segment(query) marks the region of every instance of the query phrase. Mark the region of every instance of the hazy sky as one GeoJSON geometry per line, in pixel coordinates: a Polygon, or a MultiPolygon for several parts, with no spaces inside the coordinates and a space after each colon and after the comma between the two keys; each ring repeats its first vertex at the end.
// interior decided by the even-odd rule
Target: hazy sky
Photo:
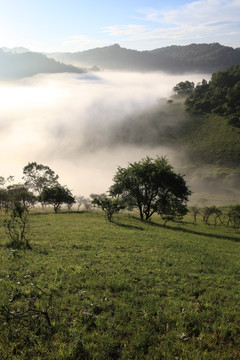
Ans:
{"type": "Polygon", "coordinates": [[[192,43],[207,43],[216,42],[234,47],[240,47],[240,0],[176,0],[172,1],[146,0],[101,0],[7,0],[0,0],[0,47],[11,47],[23,46],[35,51],[77,51],[119,43],[123,47],[140,50],[157,48],[170,45],[184,45],[192,43]]]}

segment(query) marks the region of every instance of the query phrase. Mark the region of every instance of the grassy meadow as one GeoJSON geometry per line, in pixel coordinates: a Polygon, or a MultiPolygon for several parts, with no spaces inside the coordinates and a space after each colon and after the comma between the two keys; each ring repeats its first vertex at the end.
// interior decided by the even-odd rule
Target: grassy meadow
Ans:
{"type": "Polygon", "coordinates": [[[111,224],[100,211],[61,213],[31,211],[29,218],[30,227],[29,236],[32,250],[16,251],[6,247],[7,239],[3,226],[4,215],[0,215],[0,359],[48,359],[98,359],[159,359],[169,360],[202,359],[240,359],[240,235],[231,228],[221,225],[216,226],[203,224],[199,215],[195,225],[190,215],[181,223],[169,223],[164,228],[159,217],[153,217],[151,222],[141,222],[136,214],[123,213],[115,217],[111,224]]]}

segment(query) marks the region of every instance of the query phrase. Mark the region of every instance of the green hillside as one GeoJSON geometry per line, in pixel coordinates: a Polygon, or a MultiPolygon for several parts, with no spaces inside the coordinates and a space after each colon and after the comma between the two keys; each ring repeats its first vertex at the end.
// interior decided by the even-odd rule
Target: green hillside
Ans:
{"type": "Polygon", "coordinates": [[[180,142],[188,148],[190,158],[194,161],[198,162],[201,164],[214,164],[228,166],[240,166],[240,129],[229,124],[228,118],[214,114],[207,114],[203,115],[193,115],[183,124],[181,126],[178,133],[180,142]]]}
{"type": "MultiPolygon", "coordinates": [[[[5,246],[7,238],[1,225],[0,230],[0,358],[16,360],[42,359],[55,360],[85,359],[92,360],[123,359],[170,360],[174,359],[217,360],[236,360],[240,358],[240,287],[239,283],[240,267],[240,252],[239,235],[232,227],[207,225],[202,224],[200,215],[194,226],[192,215],[182,224],[170,223],[165,229],[157,216],[150,222],[143,222],[131,214],[121,214],[114,219],[114,223],[109,223],[101,212],[54,214],[52,209],[50,213],[30,213],[30,240],[33,250],[23,251],[13,251],[5,246]]],[[[5,217],[0,216],[1,223],[5,217]]]]}

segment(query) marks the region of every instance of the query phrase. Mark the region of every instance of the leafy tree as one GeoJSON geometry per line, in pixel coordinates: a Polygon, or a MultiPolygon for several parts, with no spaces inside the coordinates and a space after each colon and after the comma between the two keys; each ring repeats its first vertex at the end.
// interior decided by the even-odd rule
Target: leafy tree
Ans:
{"type": "Polygon", "coordinates": [[[187,96],[191,95],[194,89],[194,83],[189,81],[184,81],[186,82],[181,82],[175,85],[173,89],[173,91],[176,95],[184,97],[187,96]]]}
{"type": "Polygon", "coordinates": [[[25,180],[25,185],[31,189],[38,194],[40,194],[43,188],[46,187],[50,187],[58,184],[58,180],[59,176],[55,174],[56,173],[47,166],[40,164],[35,163],[37,162],[32,162],[27,165],[26,165],[23,170],[24,175],[23,179],[25,180]]]}
{"type": "Polygon", "coordinates": [[[96,205],[102,209],[106,214],[109,221],[111,222],[112,220],[112,216],[117,213],[119,213],[120,210],[125,208],[122,201],[118,198],[114,198],[110,197],[105,194],[100,194],[102,195],[92,195],[93,199],[92,203],[95,205],[96,205]]]}
{"type": "Polygon", "coordinates": [[[63,203],[64,204],[72,204],[76,201],[75,200],[71,192],[66,186],[62,186],[58,184],[51,187],[44,187],[41,193],[38,198],[40,202],[49,204],[53,205],[55,213],[57,213],[60,209],[63,203]]]}
{"type": "Polygon", "coordinates": [[[203,210],[203,222],[207,224],[208,225],[210,225],[209,220],[210,222],[210,218],[214,218],[214,223],[215,227],[217,224],[217,220],[219,220],[221,224],[222,222],[222,211],[218,208],[215,206],[211,206],[209,207],[205,207],[203,210]]]}
{"type": "Polygon", "coordinates": [[[122,196],[125,203],[132,207],[138,208],[141,220],[149,220],[154,213],[160,214],[166,222],[168,215],[172,219],[182,217],[187,211],[186,203],[191,192],[188,188],[184,179],[180,174],[175,173],[172,167],[168,162],[165,157],[158,157],[154,160],[149,157],[147,157],[130,165],[126,168],[119,167],[114,179],[114,183],[110,189],[110,194],[113,196],[122,196]]]}
{"type": "Polygon", "coordinates": [[[4,222],[5,231],[8,236],[11,242],[7,245],[15,249],[19,249],[21,248],[30,249],[31,247],[27,236],[28,228],[28,208],[20,202],[16,201],[13,205],[12,210],[10,217],[6,218],[4,222]]]}
{"type": "Polygon", "coordinates": [[[27,187],[21,184],[15,184],[13,185],[9,185],[7,188],[8,195],[8,199],[11,204],[13,204],[17,202],[20,202],[24,207],[28,208],[32,206],[36,203],[37,199],[35,195],[27,189],[27,187]]]}
{"type": "Polygon", "coordinates": [[[229,222],[232,223],[235,230],[236,232],[239,229],[240,225],[240,204],[232,206],[231,206],[228,212],[228,214],[229,222]]]}

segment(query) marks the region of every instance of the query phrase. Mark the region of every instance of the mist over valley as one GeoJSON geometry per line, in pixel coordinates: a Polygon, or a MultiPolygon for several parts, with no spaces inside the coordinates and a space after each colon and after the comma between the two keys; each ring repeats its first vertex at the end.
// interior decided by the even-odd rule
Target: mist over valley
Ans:
{"type": "Polygon", "coordinates": [[[60,175],[60,181],[68,186],[76,194],[88,195],[93,192],[105,192],[112,182],[112,178],[118,166],[127,166],[128,162],[138,160],[147,155],[152,157],[166,155],[172,164],[180,170],[188,156],[183,147],[177,146],[174,137],[174,128],[184,121],[188,115],[184,110],[183,106],[175,101],[171,104],[167,103],[175,84],[186,79],[198,83],[202,78],[209,79],[209,74],[168,75],[163,73],[150,73],[112,72],[106,71],[100,73],[39,75],[12,82],[1,82],[0,91],[2,102],[0,110],[1,125],[1,159],[3,176],[16,175],[16,179],[21,180],[22,168],[29,162],[34,161],[48,165],[60,175]]]}

